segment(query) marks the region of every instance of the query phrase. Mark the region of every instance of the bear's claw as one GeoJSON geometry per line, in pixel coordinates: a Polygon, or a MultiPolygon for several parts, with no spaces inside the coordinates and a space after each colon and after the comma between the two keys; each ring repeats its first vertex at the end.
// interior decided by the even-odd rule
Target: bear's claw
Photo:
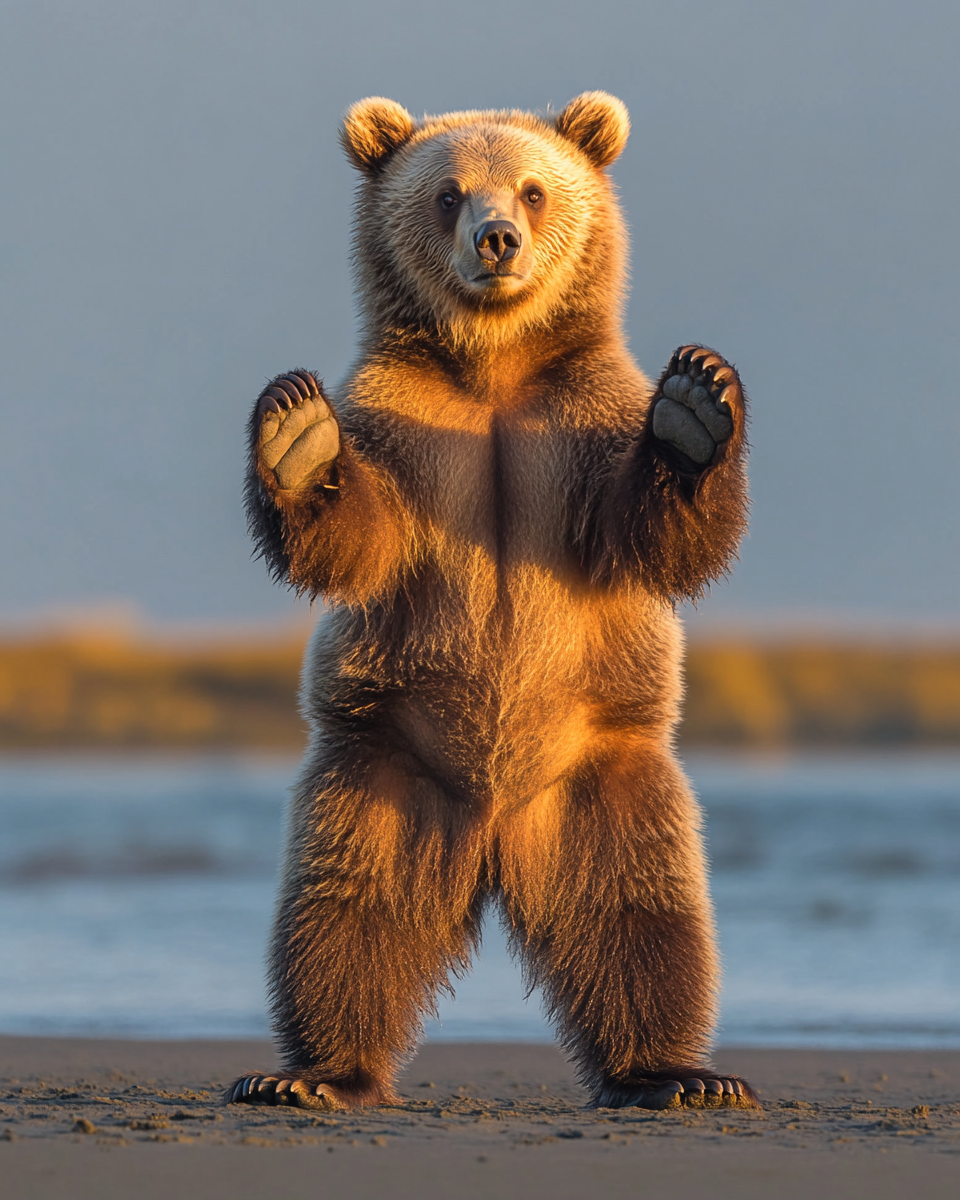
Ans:
{"type": "Polygon", "coordinates": [[[761,1107],[758,1098],[749,1084],[735,1076],[718,1076],[705,1073],[701,1075],[674,1079],[643,1080],[634,1085],[622,1084],[607,1088],[597,1100],[598,1107],[636,1107],[657,1110],[685,1107],[690,1108],[714,1108],[729,1107],[757,1109],[761,1107]]]}
{"type": "Polygon", "coordinates": [[[322,394],[313,375],[306,371],[294,371],[280,376],[264,389],[259,399],[260,413],[288,411],[295,405],[312,398],[319,398],[322,394]]]}
{"type": "Polygon", "coordinates": [[[291,1076],[262,1075],[254,1073],[241,1077],[226,1090],[223,1099],[224,1104],[243,1103],[276,1106],[287,1106],[326,1111],[337,1111],[346,1107],[339,1098],[333,1086],[321,1083],[315,1085],[291,1076]]]}
{"type": "Polygon", "coordinates": [[[698,471],[713,463],[734,432],[735,413],[743,399],[737,371],[719,355],[702,346],[684,346],[676,351],[661,379],[654,398],[653,417],[653,435],[677,451],[691,468],[698,471]]]}

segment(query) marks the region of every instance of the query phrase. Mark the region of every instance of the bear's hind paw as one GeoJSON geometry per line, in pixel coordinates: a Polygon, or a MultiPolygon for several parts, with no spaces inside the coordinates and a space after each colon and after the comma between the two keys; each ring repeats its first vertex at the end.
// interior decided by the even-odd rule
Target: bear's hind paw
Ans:
{"type": "Polygon", "coordinates": [[[264,1075],[255,1073],[242,1076],[225,1091],[224,1104],[241,1103],[280,1106],[286,1106],[325,1111],[337,1111],[348,1107],[338,1095],[336,1086],[323,1083],[313,1084],[293,1076],[264,1075]]]}
{"type": "Polygon", "coordinates": [[[654,1078],[639,1080],[634,1084],[608,1085],[597,1099],[597,1106],[614,1108],[635,1107],[656,1110],[687,1108],[726,1108],[757,1109],[761,1107],[757,1095],[748,1083],[736,1076],[723,1076],[704,1071],[692,1075],[688,1070],[675,1073],[677,1078],[669,1078],[665,1072],[654,1078]]]}

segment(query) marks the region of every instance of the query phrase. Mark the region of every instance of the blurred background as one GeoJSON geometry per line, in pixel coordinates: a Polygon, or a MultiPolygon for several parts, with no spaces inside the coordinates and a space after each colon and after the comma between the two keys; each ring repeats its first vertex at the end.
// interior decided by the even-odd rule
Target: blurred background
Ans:
{"type": "MultiPolygon", "coordinates": [[[[726,976],[721,1039],[742,1044],[960,1045],[960,428],[956,384],[960,84],[954,64],[960,9],[945,0],[808,0],[804,3],[691,0],[455,6],[432,0],[357,0],[349,5],[280,0],[8,0],[0,10],[0,413],[0,904],[0,1031],[178,1036],[260,1036],[267,1028],[261,979],[284,797],[304,737],[294,698],[301,648],[317,614],[271,584],[248,550],[240,501],[245,420],[265,379],[300,364],[334,380],[349,367],[356,324],[348,261],[352,175],[335,141],[343,109],[366,94],[386,94],[417,113],[476,107],[560,108],[578,92],[599,87],[621,96],[633,115],[631,143],[614,169],[633,235],[633,287],[627,326],[639,362],[656,375],[678,343],[701,340],[737,362],[753,400],[752,528],[735,573],[685,616],[691,646],[682,751],[705,807],[726,976]]],[[[428,1029],[431,1037],[546,1038],[535,995],[528,1003],[493,922],[477,969],[428,1029]]]]}

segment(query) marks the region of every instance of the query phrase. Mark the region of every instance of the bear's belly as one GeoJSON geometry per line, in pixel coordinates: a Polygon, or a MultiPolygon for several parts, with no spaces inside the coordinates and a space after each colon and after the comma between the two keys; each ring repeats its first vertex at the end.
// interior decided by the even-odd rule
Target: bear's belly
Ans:
{"type": "Polygon", "coordinates": [[[323,727],[335,711],[338,724],[353,717],[364,740],[413,754],[427,772],[455,793],[516,800],[538,794],[591,758],[608,752],[629,736],[665,742],[676,720],[679,695],[679,628],[671,611],[638,593],[599,594],[527,564],[474,590],[437,585],[378,615],[375,623],[334,612],[327,633],[316,642],[308,703],[311,716],[323,727]]]}

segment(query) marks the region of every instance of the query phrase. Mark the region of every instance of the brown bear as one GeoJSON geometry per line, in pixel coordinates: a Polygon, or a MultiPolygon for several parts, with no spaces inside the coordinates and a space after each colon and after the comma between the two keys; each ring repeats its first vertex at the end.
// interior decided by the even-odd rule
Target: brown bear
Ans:
{"type": "Polygon", "coordinates": [[[746,522],[745,399],[736,371],[716,353],[695,344],[678,349],[654,387],[632,361],[622,329],[627,239],[614,187],[606,172],[629,136],[628,112],[615,97],[584,93],[553,117],[510,111],[466,112],[416,120],[392,100],[369,98],[350,108],[342,130],[343,147],[359,172],[354,251],[363,323],[359,356],[345,383],[328,391],[305,369],[278,376],[259,396],[252,416],[247,505],[252,536],[275,577],[330,604],[308,651],[302,697],[312,736],[291,809],[270,961],[274,1024],[284,1066],[278,1073],[245,1075],[226,1092],[230,1101],[332,1108],[393,1102],[396,1070],[413,1052],[437,992],[470,963],[488,901],[498,903],[512,944],[596,1106],[755,1105],[750,1086],[707,1066],[717,1001],[718,967],[697,805],[672,749],[681,691],[681,628],[674,608],[727,570],[746,522]]]}

